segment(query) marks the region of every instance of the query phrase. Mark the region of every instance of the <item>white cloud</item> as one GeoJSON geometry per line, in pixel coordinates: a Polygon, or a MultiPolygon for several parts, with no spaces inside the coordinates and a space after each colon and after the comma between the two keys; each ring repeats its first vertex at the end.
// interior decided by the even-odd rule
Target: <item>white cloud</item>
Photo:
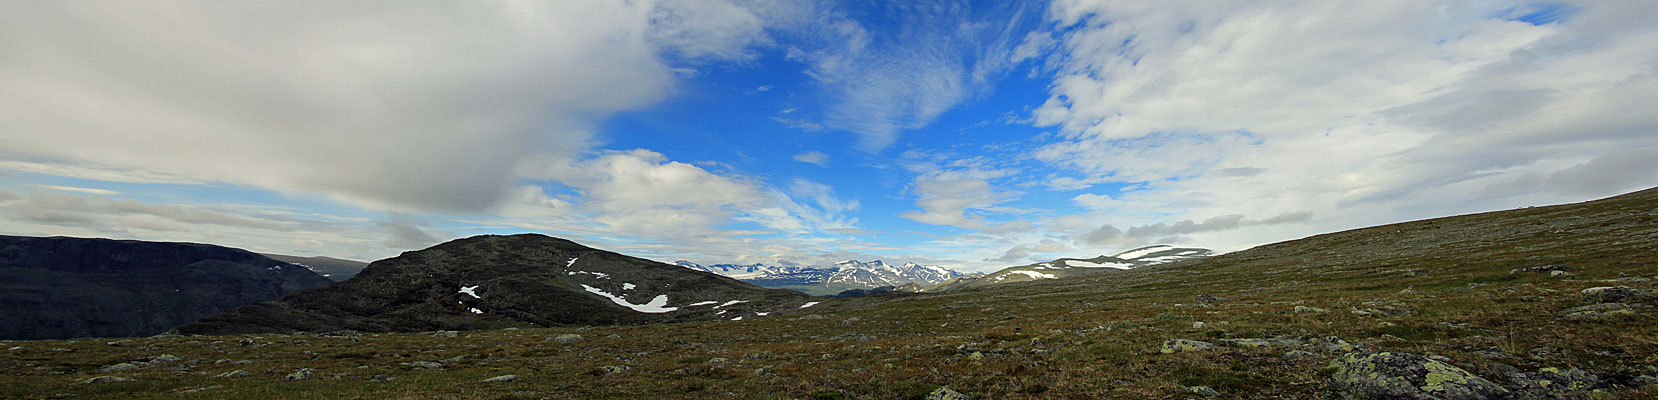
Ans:
{"type": "Polygon", "coordinates": [[[815,150],[813,151],[808,151],[797,154],[792,158],[796,161],[818,165],[818,166],[828,168],[829,159],[830,157],[826,154],[815,150]]]}
{"type": "Polygon", "coordinates": [[[718,254],[725,257],[774,257],[787,252],[796,252],[826,235],[838,237],[840,231],[857,229],[857,219],[845,216],[858,208],[858,202],[839,198],[828,185],[801,179],[792,180],[785,190],[770,189],[769,184],[750,177],[717,174],[691,164],[672,161],[660,153],[639,149],[603,153],[591,159],[579,160],[546,159],[525,172],[529,176],[562,183],[575,193],[552,197],[539,187],[519,187],[512,201],[497,211],[505,218],[482,223],[552,231],[572,235],[613,239],[616,250],[632,250],[645,257],[679,252],[683,254],[718,254]],[[734,227],[740,223],[753,223],[761,229],[734,227]],[[753,236],[769,236],[763,241],[753,236]]]}
{"type": "Polygon", "coordinates": [[[1658,100],[1658,24],[1633,15],[1653,15],[1658,5],[1608,2],[1567,6],[1579,11],[1558,22],[1538,25],[1489,17],[1523,4],[1418,1],[1295,3],[1227,2],[1138,2],[1067,0],[1054,3],[1050,17],[1063,27],[1057,53],[1046,60],[1055,67],[1050,99],[1032,113],[1038,125],[1058,127],[1059,139],[1030,155],[1068,172],[1049,186],[1070,191],[1101,183],[1141,183],[1111,197],[1076,197],[1076,203],[1123,212],[1084,214],[1098,218],[1090,229],[1069,228],[1071,237],[1107,237],[1097,225],[1178,227],[1180,221],[1235,214],[1270,221],[1274,215],[1319,215],[1306,223],[1258,224],[1190,232],[1196,244],[1227,249],[1363,225],[1525,205],[1579,200],[1657,185],[1658,177],[1647,172],[1658,150],[1658,114],[1639,109],[1658,100]]]}
{"type": "Polygon", "coordinates": [[[998,190],[987,180],[1003,175],[1001,171],[988,171],[973,169],[954,169],[929,172],[916,177],[911,190],[918,198],[915,203],[919,210],[902,213],[900,217],[932,225],[943,225],[978,230],[990,229],[997,224],[986,222],[985,214],[1001,211],[996,207],[1003,202],[1014,197],[1016,193],[998,190]]]}
{"type": "Polygon", "coordinates": [[[350,203],[391,210],[472,212],[486,209],[510,191],[518,162],[536,153],[573,157],[590,144],[588,129],[601,117],[662,99],[675,77],[661,53],[692,60],[749,58],[745,47],[764,38],[753,14],[724,2],[588,2],[471,4],[462,8],[401,2],[397,8],[340,3],[305,8],[278,3],[171,2],[114,2],[92,4],[8,2],[0,6],[0,50],[0,119],[8,164],[48,165],[73,171],[95,163],[101,169],[134,170],[110,179],[167,179],[235,183],[291,193],[319,194],[350,203]]]}
{"type": "Polygon", "coordinates": [[[891,6],[884,10],[899,20],[889,27],[875,28],[833,12],[826,12],[795,28],[791,34],[810,38],[813,42],[791,49],[789,57],[809,64],[808,75],[830,92],[833,101],[821,124],[831,129],[857,133],[861,150],[879,151],[895,143],[904,131],[921,128],[933,122],[940,115],[986,90],[1015,61],[1009,57],[1020,43],[1016,27],[1029,23],[1035,12],[1019,5],[977,9],[959,4],[929,3],[891,6]]]}

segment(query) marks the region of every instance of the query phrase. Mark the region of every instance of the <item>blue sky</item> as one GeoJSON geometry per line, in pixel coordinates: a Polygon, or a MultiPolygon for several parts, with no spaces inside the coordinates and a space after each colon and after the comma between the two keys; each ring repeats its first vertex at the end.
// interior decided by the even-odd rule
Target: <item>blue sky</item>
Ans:
{"type": "Polygon", "coordinates": [[[826,264],[845,259],[912,261],[978,271],[1062,257],[1093,256],[1158,243],[1231,250],[1343,229],[1453,214],[1592,199],[1658,185],[1658,29],[1652,4],[1549,2],[1143,2],[1072,0],[1037,2],[596,1],[346,4],[299,8],[283,3],[166,2],[10,3],[0,5],[0,92],[0,193],[0,234],[85,236],[207,242],[267,252],[374,260],[472,234],[538,232],[660,261],[826,264]]]}

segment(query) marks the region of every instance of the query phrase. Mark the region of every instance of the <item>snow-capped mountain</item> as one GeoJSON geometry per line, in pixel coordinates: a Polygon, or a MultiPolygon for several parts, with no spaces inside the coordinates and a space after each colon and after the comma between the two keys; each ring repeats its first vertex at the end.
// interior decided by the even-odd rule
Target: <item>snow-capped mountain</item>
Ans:
{"type": "Polygon", "coordinates": [[[767,266],[762,264],[744,265],[725,264],[703,265],[683,260],[673,263],[687,268],[731,277],[763,287],[781,287],[799,290],[815,294],[833,294],[847,289],[872,288],[913,284],[923,286],[936,285],[963,274],[943,267],[923,265],[911,262],[897,267],[879,260],[866,262],[855,260],[840,261],[829,267],[767,266]]]}
{"type": "Polygon", "coordinates": [[[911,262],[895,267],[878,260],[866,263],[855,260],[849,260],[836,263],[836,270],[825,279],[828,284],[846,284],[870,287],[899,286],[912,283],[926,285],[936,284],[961,275],[955,271],[936,266],[926,266],[911,262]]]}
{"type": "Polygon", "coordinates": [[[925,289],[922,291],[934,292],[1004,283],[1018,282],[1045,279],[1057,279],[1072,275],[1091,272],[1090,270],[1106,269],[1125,270],[1187,259],[1214,256],[1214,251],[1198,248],[1178,248],[1167,245],[1154,245],[1134,249],[1111,255],[1103,255],[1092,258],[1062,258],[1051,261],[1006,268],[992,273],[967,275],[925,289]]]}

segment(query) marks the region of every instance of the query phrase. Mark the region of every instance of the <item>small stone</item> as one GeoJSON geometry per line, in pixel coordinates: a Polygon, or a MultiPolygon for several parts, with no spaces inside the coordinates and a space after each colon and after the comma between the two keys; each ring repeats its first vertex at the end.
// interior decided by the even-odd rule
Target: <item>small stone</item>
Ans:
{"type": "Polygon", "coordinates": [[[1556,277],[1565,275],[1567,273],[1564,271],[1551,271],[1550,274],[1551,277],[1556,277]]]}
{"type": "Polygon", "coordinates": [[[432,333],[432,336],[442,338],[451,338],[458,337],[458,331],[437,331],[432,333]]]}
{"type": "Polygon", "coordinates": [[[1296,306],[1294,309],[1294,313],[1299,314],[1322,314],[1329,313],[1329,310],[1322,308],[1305,306],[1296,306]]]}
{"type": "Polygon", "coordinates": [[[409,363],[409,366],[420,368],[431,369],[438,369],[443,367],[441,363],[426,361],[417,361],[409,363]]]}
{"type": "Polygon", "coordinates": [[[181,359],[176,356],[169,354],[162,354],[162,355],[154,357],[148,362],[154,364],[159,363],[166,363],[178,361],[181,359]]]}
{"type": "Polygon", "coordinates": [[[285,376],[284,379],[290,381],[310,380],[316,377],[311,368],[302,368],[285,376]]]}
{"type": "Polygon", "coordinates": [[[1414,294],[1418,292],[1413,288],[1407,288],[1398,292],[1398,294],[1414,294]]]}
{"type": "Polygon", "coordinates": [[[1192,392],[1201,396],[1208,397],[1217,397],[1221,394],[1209,386],[1194,386],[1187,389],[1192,392]]]}
{"type": "Polygon", "coordinates": [[[369,381],[376,382],[389,382],[397,380],[398,378],[393,377],[383,374],[378,374],[369,378],[369,381]]]}
{"type": "Polygon", "coordinates": [[[556,343],[565,344],[569,344],[578,342],[584,339],[581,335],[575,334],[561,334],[549,338],[548,340],[556,343]]]}
{"type": "Polygon", "coordinates": [[[613,365],[609,366],[604,366],[599,368],[606,373],[617,373],[627,371],[632,369],[632,367],[624,365],[613,365]]]}
{"type": "Polygon", "coordinates": [[[24,347],[22,346],[15,346],[8,349],[10,351],[18,351],[24,349],[24,347]]]}
{"type": "Polygon", "coordinates": [[[970,354],[966,357],[970,360],[975,360],[975,361],[984,359],[985,355],[981,352],[975,351],[970,354]]]}
{"type": "Polygon", "coordinates": [[[442,360],[441,362],[447,364],[452,364],[457,363],[466,359],[465,355],[458,356],[442,360]]]}
{"type": "Polygon", "coordinates": [[[135,380],[130,378],[111,376],[99,376],[82,381],[81,383],[86,384],[100,384],[124,382],[130,382],[135,380]]]}
{"type": "Polygon", "coordinates": [[[232,378],[248,376],[254,375],[251,372],[243,370],[238,369],[227,372],[220,374],[214,376],[220,378],[232,378]]]}
{"type": "Polygon", "coordinates": [[[516,375],[502,375],[482,380],[482,382],[496,383],[507,382],[513,382],[518,380],[520,378],[516,375]]]}
{"type": "Polygon", "coordinates": [[[940,387],[927,395],[924,400],[970,400],[970,398],[960,393],[945,387],[940,387]]]}
{"type": "Polygon", "coordinates": [[[135,364],[129,363],[118,363],[100,368],[100,371],[108,372],[111,371],[125,371],[136,370],[141,368],[141,366],[135,364]]]}
{"type": "Polygon", "coordinates": [[[1196,330],[1200,330],[1205,328],[1206,324],[1204,322],[1200,321],[1195,321],[1192,325],[1192,329],[1196,330]]]}

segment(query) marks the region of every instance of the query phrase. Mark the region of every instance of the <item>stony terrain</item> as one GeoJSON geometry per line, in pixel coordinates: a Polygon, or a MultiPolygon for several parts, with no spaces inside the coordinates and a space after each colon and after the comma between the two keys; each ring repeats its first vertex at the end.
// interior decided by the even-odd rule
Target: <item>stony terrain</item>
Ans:
{"type": "Polygon", "coordinates": [[[1653,308],[1658,271],[1658,189],[1593,202],[1495,212],[1381,226],[1317,236],[1214,257],[1145,267],[1114,274],[1009,284],[937,294],[891,294],[828,301],[805,312],[754,319],[629,326],[382,334],[202,336],[0,342],[0,397],[13,398],[430,398],[502,399],[601,398],[997,399],[1550,398],[1658,399],[1658,316],[1653,308]]]}
{"type": "Polygon", "coordinates": [[[286,293],[325,285],[332,282],[313,271],[243,250],[203,244],[59,237],[0,236],[0,338],[21,339],[146,336],[242,305],[271,300],[286,293]]]}

